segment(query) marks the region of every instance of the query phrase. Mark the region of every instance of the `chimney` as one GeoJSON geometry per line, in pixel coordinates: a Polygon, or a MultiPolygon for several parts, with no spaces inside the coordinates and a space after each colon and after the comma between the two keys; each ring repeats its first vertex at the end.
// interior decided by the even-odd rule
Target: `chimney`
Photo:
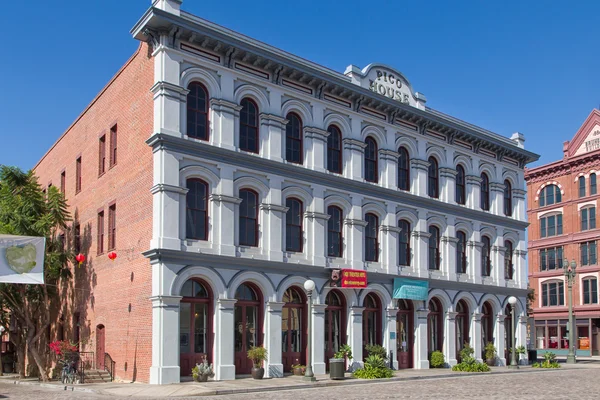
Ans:
{"type": "Polygon", "coordinates": [[[160,9],[178,16],[180,16],[180,11],[181,5],[183,0],[152,0],[152,6],[156,8],[160,9]]]}
{"type": "Polygon", "coordinates": [[[518,147],[523,149],[525,148],[524,144],[525,140],[525,136],[521,133],[520,132],[517,132],[513,133],[510,139],[514,141],[518,147]]]}

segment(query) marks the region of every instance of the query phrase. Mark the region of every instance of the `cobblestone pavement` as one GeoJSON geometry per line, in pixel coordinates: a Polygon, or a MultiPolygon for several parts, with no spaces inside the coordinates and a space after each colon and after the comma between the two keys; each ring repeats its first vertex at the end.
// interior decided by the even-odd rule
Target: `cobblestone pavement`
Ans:
{"type": "MultiPolygon", "coordinates": [[[[467,376],[455,378],[442,378],[342,386],[325,388],[249,393],[193,398],[197,399],[230,400],[256,398],[263,400],[341,399],[345,400],[358,399],[431,399],[435,398],[458,399],[470,399],[474,398],[497,399],[597,399],[600,392],[600,368],[591,369],[557,370],[508,374],[467,376]]],[[[8,382],[0,382],[0,399],[6,398],[18,400],[43,399],[104,399],[115,398],[94,393],[65,391],[36,386],[18,385],[8,382]]]]}

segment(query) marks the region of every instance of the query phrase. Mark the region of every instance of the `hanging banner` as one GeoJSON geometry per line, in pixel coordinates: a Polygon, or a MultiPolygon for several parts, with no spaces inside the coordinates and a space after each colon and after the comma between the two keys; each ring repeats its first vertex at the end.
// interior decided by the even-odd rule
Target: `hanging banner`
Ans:
{"type": "Polygon", "coordinates": [[[394,278],[394,285],[393,298],[398,299],[423,300],[425,302],[428,298],[428,281],[424,281],[404,278],[394,278]]]}
{"type": "Polygon", "coordinates": [[[331,274],[330,287],[346,288],[350,288],[354,289],[359,288],[367,288],[367,272],[363,270],[341,269],[334,269],[331,274]]]}
{"type": "Polygon", "coordinates": [[[45,238],[41,237],[36,237],[5,235],[0,234],[0,282],[5,283],[38,284],[44,284],[44,274],[45,238]]]}

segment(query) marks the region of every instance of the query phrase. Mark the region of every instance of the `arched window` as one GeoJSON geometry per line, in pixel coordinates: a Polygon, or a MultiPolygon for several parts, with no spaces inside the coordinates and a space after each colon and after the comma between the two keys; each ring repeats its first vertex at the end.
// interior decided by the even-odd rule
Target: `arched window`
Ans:
{"type": "Polygon", "coordinates": [[[303,150],[302,121],[298,115],[294,113],[290,113],[285,117],[289,121],[286,126],[286,161],[303,165],[303,150]]]}
{"type": "Polygon", "coordinates": [[[480,206],[482,210],[484,210],[489,211],[490,207],[489,183],[489,179],[487,174],[486,173],[482,173],[481,175],[480,206]]]}
{"type": "Polygon", "coordinates": [[[255,247],[258,246],[258,197],[257,193],[249,189],[243,189],[239,191],[239,196],[242,200],[239,206],[239,245],[244,246],[251,246],[255,247]]]}
{"type": "Polygon", "coordinates": [[[263,295],[254,284],[247,282],[240,285],[235,292],[235,303],[233,317],[234,315],[234,351],[235,369],[236,373],[246,374],[251,373],[252,363],[247,357],[247,351],[254,346],[259,346],[263,344],[263,335],[262,331],[263,321],[263,295]]]}
{"type": "Polygon", "coordinates": [[[482,353],[481,358],[485,360],[485,352],[484,348],[487,343],[493,343],[494,319],[493,311],[492,307],[490,303],[486,301],[483,305],[482,309],[481,326],[482,335],[481,336],[482,341],[481,345],[482,353]]]}
{"type": "Polygon", "coordinates": [[[212,354],[211,348],[212,346],[212,293],[209,285],[200,280],[190,279],[184,283],[180,293],[182,297],[179,307],[179,328],[180,334],[187,339],[180,341],[180,364],[183,368],[182,372],[191,373],[191,369],[195,363],[197,358],[206,355],[210,361],[212,354]]]}
{"type": "Polygon", "coordinates": [[[378,257],[378,217],[374,214],[368,213],[364,216],[368,226],[365,227],[365,260],[369,261],[378,262],[378,257]]]}
{"type": "Polygon", "coordinates": [[[561,202],[561,193],[560,188],[556,185],[548,185],[543,188],[540,193],[539,198],[539,203],[540,207],[545,206],[553,205],[553,204],[561,202]]]}
{"type": "Polygon", "coordinates": [[[440,303],[437,298],[432,298],[428,304],[429,311],[428,316],[428,354],[431,354],[435,350],[441,351],[443,342],[443,329],[442,308],[440,303]]]}
{"type": "Polygon", "coordinates": [[[440,232],[438,228],[434,226],[429,226],[429,233],[430,234],[429,241],[429,256],[428,265],[430,270],[440,270],[440,232]]]}
{"type": "Polygon", "coordinates": [[[330,125],[327,130],[329,134],[327,141],[327,167],[328,171],[335,173],[342,174],[342,138],[340,129],[334,125],[330,125]]]}
{"type": "Polygon", "coordinates": [[[581,231],[596,229],[596,211],[595,213],[596,207],[594,206],[589,207],[581,208],[581,231]]]}
{"type": "Polygon", "coordinates": [[[191,82],[188,86],[189,93],[187,95],[187,127],[186,132],[188,137],[204,140],[209,140],[208,98],[209,100],[208,92],[202,84],[198,82],[191,82]]]}
{"type": "Polygon", "coordinates": [[[404,147],[400,147],[398,150],[399,155],[398,164],[398,188],[401,190],[410,191],[410,160],[408,150],[404,147]]]}
{"type": "Polygon", "coordinates": [[[505,279],[508,280],[512,280],[514,275],[514,271],[513,256],[514,250],[513,245],[511,241],[505,241],[504,245],[506,249],[505,258],[505,279]]]}
{"type": "Polygon", "coordinates": [[[598,304],[598,281],[596,277],[588,277],[582,280],[583,286],[583,304],[598,304]]]}
{"type": "Polygon", "coordinates": [[[489,237],[483,235],[482,240],[483,245],[481,251],[481,256],[482,276],[491,276],[491,242],[489,237]]]}
{"type": "Polygon", "coordinates": [[[382,316],[381,303],[378,297],[374,293],[369,293],[365,298],[363,306],[364,307],[363,316],[363,347],[366,355],[366,346],[371,345],[382,345],[382,316]]]}
{"type": "Polygon", "coordinates": [[[364,159],[364,169],[365,181],[377,183],[378,181],[378,168],[377,151],[378,153],[377,145],[374,139],[368,136],[365,141],[366,145],[364,159]]]}
{"type": "Polygon", "coordinates": [[[343,238],[342,234],[343,220],[342,211],[339,207],[333,206],[329,206],[327,210],[329,215],[328,226],[328,240],[327,244],[328,254],[329,257],[342,257],[343,251],[343,238]]]}
{"type": "Polygon", "coordinates": [[[457,237],[458,241],[456,247],[456,257],[457,273],[462,273],[462,274],[466,273],[467,266],[466,245],[466,234],[462,231],[457,231],[457,237]]]}
{"type": "Polygon", "coordinates": [[[466,177],[464,168],[460,165],[457,165],[456,186],[456,190],[455,197],[456,203],[464,205],[466,202],[466,177]]]}
{"type": "Polygon", "coordinates": [[[186,181],[188,192],[186,196],[186,239],[204,240],[208,240],[208,184],[202,180],[193,178],[186,181]]]}
{"type": "Polygon", "coordinates": [[[594,195],[597,194],[597,190],[596,175],[595,173],[591,173],[590,176],[590,195],[594,195]]]}
{"type": "Polygon", "coordinates": [[[342,344],[346,343],[346,306],[343,295],[340,291],[332,290],[327,295],[325,301],[326,306],[325,313],[324,329],[325,359],[327,365],[329,361],[340,348],[342,344]]]}
{"type": "Polygon", "coordinates": [[[398,227],[400,228],[399,239],[399,265],[410,265],[411,257],[410,236],[411,238],[411,225],[409,221],[401,219],[398,223],[398,227]]]}
{"type": "Polygon", "coordinates": [[[286,214],[286,251],[297,252],[302,252],[303,238],[303,226],[302,222],[303,218],[303,205],[301,201],[295,198],[288,198],[286,201],[286,206],[288,210],[286,214]]]}
{"type": "Polygon", "coordinates": [[[581,176],[580,178],[579,176],[579,197],[585,197],[586,195],[586,187],[585,176],[581,176]]]}
{"type": "Polygon", "coordinates": [[[565,306],[564,291],[564,281],[559,281],[545,282],[541,284],[542,288],[542,307],[551,306],[565,306]]]}
{"type": "Polygon", "coordinates": [[[242,108],[240,112],[240,129],[239,148],[242,150],[255,153],[259,153],[259,129],[258,116],[259,114],[257,105],[252,99],[244,98],[241,102],[242,108]]]}
{"type": "Polygon", "coordinates": [[[513,209],[512,204],[512,187],[511,183],[507,180],[505,180],[504,183],[504,214],[507,216],[512,216],[513,209]]]}
{"type": "Polygon", "coordinates": [[[439,193],[438,164],[437,160],[433,157],[429,157],[428,162],[429,162],[428,173],[428,195],[433,198],[439,198],[439,193]]]}
{"type": "Polygon", "coordinates": [[[469,310],[468,306],[464,300],[460,300],[457,304],[456,308],[455,327],[456,351],[456,356],[459,361],[464,361],[460,359],[460,351],[464,348],[465,344],[469,344],[470,340],[469,333],[469,310]]]}
{"type": "Polygon", "coordinates": [[[307,321],[306,298],[304,291],[296,287],[292,286],[285,291],[282,300],[284,304],[281,316],[282,326],[281,330],[282,340],[282,362],[284,366],[284,371],[289,373],[292,369],[291,366],[298,363],[305,364],[307,333],[306,325],[307,321]]]}

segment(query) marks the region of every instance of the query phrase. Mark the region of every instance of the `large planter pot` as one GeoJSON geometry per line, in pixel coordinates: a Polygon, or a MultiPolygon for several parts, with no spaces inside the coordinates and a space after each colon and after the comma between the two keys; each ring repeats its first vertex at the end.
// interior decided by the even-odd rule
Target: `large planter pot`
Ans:
{"type": "Polygon", "coordinates": [[[537,362],[537,350],[535,349],[531,350],[528,350],[528,360],[529,364],[534,364],[532,363],[537,362]]]}
{"type": "Polygon", "coordinates": [[[251,374],[254,379],[262,379],[264,376],[264,368],[259,368],[253,367],[251,371],[251,374]]]}
{"type": "Polygon", "coordinates": [[[293,374],[299,376],[304,376],[306,368],[304,367],[298,367],[293,369],[293,374]]]}
{"type": "Polygon", "coordinates": [[[2,368],[3,366],[3,372],[6,373],[12,373],[14,372],[13,363],[11,362],[3,362],[2,368]]]}
{"type": "Polygon", "coordinates": [[[486,364],[489,366],[496,366],[496,360],[494,359],[486,359],[486,364]]]}
{"type": "Polygon", "coordinates": [[[195,376],[194,377],[194,381],[199,382],[207,382],[208,380],[208,375],[197,375],[195,376]]]}
{"type": "Polygon", "coordinates": [[[345,379],[345,359],[339,359],[333,358],[329,360],[330,378],[330,379],[335,380],[341,380],[345,379]]]}

